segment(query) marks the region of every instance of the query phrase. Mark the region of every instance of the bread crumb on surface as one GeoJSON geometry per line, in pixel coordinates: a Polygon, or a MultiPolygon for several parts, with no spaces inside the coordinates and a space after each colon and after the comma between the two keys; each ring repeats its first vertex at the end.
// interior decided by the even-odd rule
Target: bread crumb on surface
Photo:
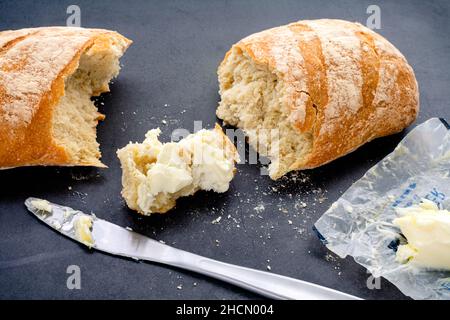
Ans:
{"type": "Polygon", "coordinates": [[[260,213],[264,211],[265,209],[265,208],[264,204],[260,203],[262,204],[259,204],[253,208],[257,213],[260,213]]]}
{"type": "Polygon", "coordinates": [[[213,224],[219,224],[222,218],[220,215],[219,217],[218,217],[212,221],[210,222],[213,224]]]}

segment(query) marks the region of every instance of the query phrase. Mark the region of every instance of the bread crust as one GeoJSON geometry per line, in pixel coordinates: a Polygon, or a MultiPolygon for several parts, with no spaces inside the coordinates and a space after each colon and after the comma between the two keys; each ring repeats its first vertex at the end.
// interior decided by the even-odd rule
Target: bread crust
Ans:
{"type": "Polygon", "coordinates": [[[312,151],[304,158],[293,164],[290,170],[314,168],[329,162],[354,150],[363,144],[376,138],[399,132],[414,121],[419,111],[419,93],[418,86],[413,70],[404,57],[391,43],[378,34],[360,24],[341,20],[323,19],[302,21],[263,31],[249,36],[236,43],[225,56],[218,73],[226,62],[232,50],[242,50],[255,64],[268,69],[287,84],[290,90],[290,95],[288,101],[290,114],[286,115],[299,133],[310,132],[312,136],[312,151]]]}
{"type": "MultiPolygon", "coordinates": [[[[24,166],[42,165],[79,166],[104,166],[100,161],[93,163],[86,163],[73,160],[63,147],[56,144],[52,136],[52,119],[54,109],[64,94],[65,79],[76,71],[78,67],[80,57],[87,49],[97,50],[113,44],[121,51],[119,55],[123,54],[132,41],[113,31],[98,29],[88,29],[72,27],[43,27],[36,28],[6,31],[0,32],[0,169],[24,166]]],[[[110,91],[106,86],[94,94],[110,91]]]]}

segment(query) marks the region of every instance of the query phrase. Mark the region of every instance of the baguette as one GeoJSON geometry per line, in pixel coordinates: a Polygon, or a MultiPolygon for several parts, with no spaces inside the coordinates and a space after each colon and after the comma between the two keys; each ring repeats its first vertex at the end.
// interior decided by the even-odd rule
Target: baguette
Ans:
{"type": "Polygon", "coordinates": [[[278,179],[289,171],[313,168],[323,165],[352,151],[371,140],[401,131],[415,120],[419,109],[419,90],[413,70],[401,53],[383,37],[358,23],[336,20],[323,19],[297,22],[251,35],[233,45],[218,68],[221,100],[217,110],[217,116],[229,124],[243,129],[248,135],[250,144],[261,154],[270,158],[269,174],[272,179],[278,179]]]}
{"type": "Polygon", "coordinates": [[[47,165],[70,166],[90,166],[105,167],[99,159],[101,155],[96,138],[96,125],[105,117],[98,112],[90,97],[109,91],[109,81],[120,73],[119,59],[132,42],[114,31],[68,27],[44,27],[0,32],[0,169],[24,166],[47,165]]]}

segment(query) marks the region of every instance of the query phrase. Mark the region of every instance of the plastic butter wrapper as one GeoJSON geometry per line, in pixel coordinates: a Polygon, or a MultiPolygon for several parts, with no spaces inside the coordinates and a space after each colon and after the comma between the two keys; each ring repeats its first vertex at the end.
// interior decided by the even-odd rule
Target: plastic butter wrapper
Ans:
{"type": "Polygon", "coordinates": [[[341,257],[352,256],[356,262],[368,269],[376,277],[384,277],[400,289],[404,294],[416,299],[450,299],[450,271],[441,271],[416,267],[412,264],[396,262],[396,250],[405,239],[401,236],[399,228],[393,224],[393,220],[399,217],[397,209],[419,204],[423,198],[432,201],[443,209],[450,209],[450,127],[443,119],[432,118],[412,130],[401,142],[394,151],[373,167],[344,193],[315,224],[315,228],[320,238],[329,249],[341,257]]]}

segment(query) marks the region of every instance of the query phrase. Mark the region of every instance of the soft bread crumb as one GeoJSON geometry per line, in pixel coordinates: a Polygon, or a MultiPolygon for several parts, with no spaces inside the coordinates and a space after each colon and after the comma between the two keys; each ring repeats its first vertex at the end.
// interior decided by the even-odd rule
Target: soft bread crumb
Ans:
{"type": "Polygon", "coordinates": [[[306,159],[312,148],[312,133],[303,133],[296,130],[293,123],[288,117],[290,107],[287,103],[289,94],[282,77],[270,71],[264,66],[258,65],[244,52],[235,46],[219,68],[219,77],[221,101],[217,110],[217,116],[232,125],[243,129],[248,137],[250,145],[262,155],[268,157],[271,161],[269,168],[269,174],[272,179],[277,179],[293,169],[306,159]]]}
{"type": "Polygon", "coordinates": [[[120,70],[119,59],[121,55],[121,50],[113,45],[107,46],[101,43],[95,43],[81,55],[78,68],[74,73],[65,79],[65,93],[56,107],[55,107],[53,119],[53,136],[57,145],[64,147],[73,162],[87,165],[104,166],[99,160],[101,155],[98,142],[96,140],[96,127],[99,121],[104,119],[104,116],[98,112],[96,107],[91,99],[92,96],[97,96],[102,92],[109,91],[108,84],[112,78],[116,77],[120,70]]]}
{"type": "Polygon", "coordinates": [[[239,159],[236,149],[229,139],[224,135],[220,127],[216,125],[215,130],[202,130],[188,136],[177,143],[172,142],[163,144],[158,140],[159,129],[149,130],[143,143],[131,143],[121,149],[117,153],[121,163],[123,172],[122,177],[123,190],[122,194],[128,206],[144,215],[149,215],[153,213],[165,213],[174,207],[178,198],[194,194],[197,190],[210,190],[221,193],[226,192],[235,172],[235,164],[239,159]]]}

